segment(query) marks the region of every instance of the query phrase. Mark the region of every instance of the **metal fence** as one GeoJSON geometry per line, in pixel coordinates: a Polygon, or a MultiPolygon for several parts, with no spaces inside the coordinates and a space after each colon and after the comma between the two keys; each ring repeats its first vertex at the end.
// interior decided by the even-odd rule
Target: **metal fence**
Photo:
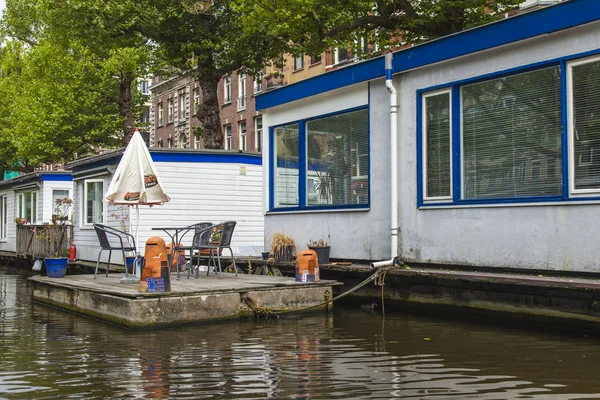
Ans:
{"type": "Polygon", "coordinates": [[[73,237],[73,225],[17,225],[16,250],[17,255],[23,256],[40,257],[68,257],[70,247],[73,237]]]}

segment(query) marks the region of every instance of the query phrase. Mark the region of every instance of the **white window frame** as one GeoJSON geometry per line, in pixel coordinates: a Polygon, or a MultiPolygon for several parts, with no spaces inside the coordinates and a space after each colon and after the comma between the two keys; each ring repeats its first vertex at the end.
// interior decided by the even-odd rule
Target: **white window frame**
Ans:
{"type": "Polygon", "coordinates": [[[4,240],[7,238],[8,220],[8,195],[1,195],[0,198],[0,240],[4,240]]]}
{"type": "MultiPolygon", "coordinates": [[[[452,107],[452,90],[448,88],[422,94],[422,178],[422,184],[423,202],[432,202],[452,200],[453,198],[453,177],[452,142],[452,128],[453,124],[452,107]],[[449,93],[449,122],[450,130],[449,134],[450,146],[449,162],[450,168],[450,196],[427,196],[427,131],[427,98],[439,95],[449,93]]],[[[461,159],[461,166],[463,164],[461,159]]]]}
{"type": "Polygon", "coordinates": [[[179,95],[179,116],[180,120],[185,120],[187,115],[186,110],[186,101],[187,99],[186,92],[181,92],[179,95]]]}
{"type": "Polygon", "coordinates": [[[158,117],[158,126],[163,126],[163,103],[161,102],[159,103],[158,104],[158,113],[157,111],[158,117]]]}
{"type": "Polygon", "coordinates": [[[38,190],[29,190],[17,194],[17,217],[21,218],[25,218],[25,199],[28,194],[30,197],[31,210],[30,208],[31,219],[28,221],[32,224],[36,224],[38,217],[38,212],[37,201],[39,197],[38,190]]]}
{"type": "MultiPolygon", "coordinates": [[[[575,131],[573,91],[573,67],[586,64],[600,61],[600,56],[593,56],[573,61],[567,63],[566,71],[567,89],[567,100],[568,154],[568,172],[569,192],[570,196],[576,197],[581,196],[598,195],[600,192],[600,188],[594,189],[575,189],[575,171],[576,163],[580,162],[579,157],[575,157],[575,146],[574,137],[575,131]]],[[[590,154],[590,162],[592,161],[593,153],[590,154]]]]}
{"type": "Polygon", "coordinates": [[[81,197],[83,201],[81,205],[81,221],[80,226],[85,227],[92,227],[95,222],[89,223],[87,221],[87,188],[88,184],[93,183],[101,183],[102,185],[101,204],[102,202],[102,222],[99,223],[105,223],[105,212],[106,208],[104,203],[104,186],[105,182],[101,179],[87,179],[82,182],[82,195],[81,197]]]}
{"type": "Polygon", "coordinates": [[[262,83],[263,78],[263,74],[261,73],[260,73],[255,77],[254,82],[254,93],[258,93],[262,91],[263,85],[263,81],[262,83]]]}
{"type": "Polygon", "coordinates": [[[240,73],[238,76],[238,96],[237,107],[238,111],[241,111],[246,109],[246,84],[247,80],[246,75],[245,73],[240,73]]]}
{"type": "Polygon", "coordinates": [[[228,124],[224,126],[224,149],[227,150],[231,150],[232,146],[232,129],[231,124],[228,124]]]}
{"type": "Polygon", "coordinates": [[[169,98],[168,101],[168,108],[167,112],[168,114],[167,123],[173,123],[174,115],[174,102],[173,98],[169,98]]]}
{"type": "Polygon", "coordinates": [[[200,89],[199,87],[195,87],[193,92],[194,98],[194,109],[192,113],[190,114],[195,115],[198,113],[198,108],[200,101],[200,89]]]}
{"type": "Polygon", "coordinates": [[[238,122],[239,142],[239,149],[243,151],[247,151],[247,124],[245,120],[238,122]]]}
{"type": "Polygon", "coordinates": [[[295,71],[299,71],[304,69],[304,54],[297,55],[299,56],[294,57],[294,61],[293,70],[295,71]]]}
{"type": "Polygon", "coordinates": [[[229,75],[225,76],[223,81],[224,83],[224,104],[227,104],[231,103],[231,76],[229,75]]]}
{"type": "Polygon", "coordinates": [[[262,147],[263,139],[262,141],[263,125],[263,119],[262,115],[254,118],[255,132],[255,151],[260,152],[262,151],[262,147]],[[259,120],[261,122],[259,128],[258,124],[259,120]],[[260,148],[259,146],[260,143],[260,148]]]}

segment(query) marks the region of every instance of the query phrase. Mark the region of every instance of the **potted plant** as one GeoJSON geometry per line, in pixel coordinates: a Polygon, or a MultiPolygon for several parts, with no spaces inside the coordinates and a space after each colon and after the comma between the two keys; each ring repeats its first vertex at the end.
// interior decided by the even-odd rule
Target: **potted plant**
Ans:
{"type": "Polygon", "coordinates": [[[65,276],[67,268],[69,252],[69,237],[68,232],[70,228],[69,222],[70,210],[72,206],[72,200],[68,198],[60,198],[56,200],[56,206],[53,215],[53,224],[46,223],[41,227],[34,227],[34,236],[43,243],[44,249],[44,260],[46,267],[47,276],[53,278],[61,278],[65,276]]]}
{"type": "Polygon", "coordinates": [[[271,253],[276,262],[291,262],[296,253],[296,248],[294,240],[290,237],[281,232],[273,235],[271,241],[271,253]]]}
{"type": "Polygon", "coordinates": [[[282,86],[283,82],[284,74],[278,71],[274,71],[269,73],[265,75],[265,79],[267,83],[267,89],[270,89],[282,86]]]}
{"type": "Polygon", "coordinates": [[[315,251],[317,254],[319,264],[328,264],[329,262],[330,247],[326,241],[321,239],[316,241],[310,240],[308,245],[309,249],[315,251]]]}

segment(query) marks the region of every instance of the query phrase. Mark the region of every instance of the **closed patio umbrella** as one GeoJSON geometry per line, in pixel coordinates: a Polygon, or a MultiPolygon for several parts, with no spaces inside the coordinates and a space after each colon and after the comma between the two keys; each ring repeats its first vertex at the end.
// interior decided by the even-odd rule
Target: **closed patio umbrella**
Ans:
{"type": "MultiPolygon", "coordinates": [[[[156,169],[149,152],[137,128],[124,153],[114,174],[104,199],[111,204],[134,206],[136,207],[136,225],[135,229],[136,251],[136,256],[139,256],[138,232],[139,228],[139,205],[160,205],[170,200],[169,195],[165,194],[161,185],[156,169]]],[[[140,268],[136,266],[136,276],[140,278],[140,268]]]]}

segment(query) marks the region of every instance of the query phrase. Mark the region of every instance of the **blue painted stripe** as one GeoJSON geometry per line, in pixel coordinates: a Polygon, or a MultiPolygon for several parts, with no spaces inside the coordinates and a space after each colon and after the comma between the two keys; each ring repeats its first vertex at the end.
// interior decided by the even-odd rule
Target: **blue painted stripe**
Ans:
{"type": "Polygon", "coordinates": [[[386,69],[385,73],[386,79],[387,80],[391,80],[392,78],[392,73],[393,73],[391,69],[386,69]]]}
{"type": "MultiPolygon", "coordinates": [[[[597,0],[571,0],[536,11],[522,14],[490,24],[465,31],[394,53],[393,72],[398,73],[504,45],[600,20],[600,8],[597,0]]],[[[385,67],[384,56],[352,65],[269,92],[264,93],[256,97],[256,107],[258,111],[358,83],[379,78],[384,75],[385,67]]]]}
{"type": "Polygon", "coordinates": [[[282,207],[269,210],[268,214],[273,214],[281,212],[311,211],[318,211],[349,210],[362,210],[369,211],[369,204],[353,204],[351,205],[341,205],[317,206],[295,207],[282,207]]]}
{"type": "Polygon", "coordinates": [[[417,138],[416,144],[417,150],[417,207],[420,207],[423,203],[424,194],[423,191],[423,135],[424,135],[423,128],[423,96],[419,93],[417,93],[416,106],[417,124],[416,135],[417,133],[417,138]]]}
{"type": "Polygon", "coordinates": [[[258,165],[262,165],[262,156],[258,155],[241,154],[212,154],[190,153],[177,153],[155,152],[149,151],[154,162],[178,162],[201,163],[225,163],[258,165]]]}
{"type": "Polygon", "coordinates": [[[65,174],[48,173],[44,173],[40,174],[41,181],[73,181],[72,174],[65,174]]]}

